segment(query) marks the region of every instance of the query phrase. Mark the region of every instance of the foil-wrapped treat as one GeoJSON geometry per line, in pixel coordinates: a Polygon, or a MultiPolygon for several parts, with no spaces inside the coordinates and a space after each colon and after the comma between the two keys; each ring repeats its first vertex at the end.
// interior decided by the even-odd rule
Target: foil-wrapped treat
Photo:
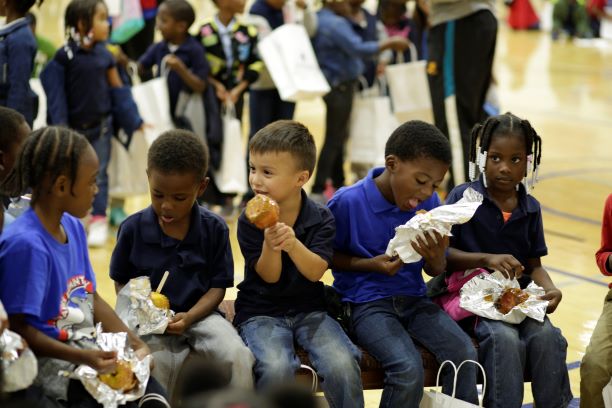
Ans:
{"type": "Polygon", "coordinates": [[[460,294],[460,307],[476,315],[513,324],[521,323],[528,316],[542,323],[544,319],[549,301],[540,299],[546,292],[532,281],[525,289],[521,290],[518,281],[514,279],[510,280],[505,278],[501,272],[495,272],[491,274],[482,274],[473,278],[462,287],[460,294]]]}
{"type": "Polygon", "coordinates": [[[63,372],[59,373],[81,381],[85,389],[91,394],[93,398],[105,408],[115,408],[128,402],[137,400],[143,396],[150,376],[151,354],[140,361],[134,351],[129,345],[127,333],[103,333],[99,323],[97,329],[96,343],[100,350],[117,352],[118,368],[115,373],[101,374],[91,367],[84,365],[80,365],[71,373],[63,372]]]}
{"type": "Polygon", "coordinates": [[[483,198],[481,194],[469,187],[464,193],[462,198],[454,204],[440,206],[433,209],[428,212],[418,213],[405,224],[396,228],[396,233],[393,239],[390,241],[386,250],[386,254],[390,256],[398,255],[404,263],[411,263],[419,261],[421,257],[412,247],[412,242],[415,242],[418,236],[425,239],[424,234],[427,233],[433,238],[434,236],[432,231],[436,231],[443,236],[450,236],[452,226],[456,224],[462,224],[468,222],[481,204],[483,198]]]}
{"type": "Polygon", "coordinates": [[[121,289],[117,296],[116,311],[119,316],[130,329],[135,331],[141,336],[151,334],[164,334],[170,319],[175,314],[170,309],[157,307],[153,302],[150,281],[148,277],[144,276],[132,279],[121,289]]]}
{"type": "Polygon", "coordinates": [[[0,336],[1,368],[4,372],[4,376],[2,386],[2,391],[7,392],[15,392],[29,387],[33,382],[37,375],[38,371],[37,361],[34,354],[26,345],[20,335],[9,330],[4,330],[0,336]]]}

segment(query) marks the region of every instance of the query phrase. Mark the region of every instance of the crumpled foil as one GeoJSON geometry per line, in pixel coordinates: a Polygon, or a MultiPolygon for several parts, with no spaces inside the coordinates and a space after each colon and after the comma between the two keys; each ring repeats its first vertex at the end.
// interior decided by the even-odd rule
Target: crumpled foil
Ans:
{"type": "Polygon", "coordinates": [[[411,263],[419,261],[421,257],[412,247],[412,242],[415,242],[417,237],[425,238],[424,234],[427,233],[434,239],[432,231],[436,231],[443,236],[450,236],[452,226],[456,224],[463,224],[470,220],[482,202],[483,196],[473,189],[469,188],[465,190],[462,198],[454,204],[439,206],[425,213],[418,213],[405,224],[396,228],[396,233],[393,239],[389,243],[385,253],[389,256],[393,256],[398,255],[404,263],[411,263]]]}
{"type": "Polygon", "coordinates": [[[79,379],[82,383],[85,389],[91,394],[93,398],[105,408],[115,408],[128,402],[137,400],[143,396],[150,376],[150,365],[152,356],[148,355],[140,361],[134,351],[129,345],[128,340],[127,332],[113,333],[103,333],[101,323],[96,326],[97,332],[96,343],[102,351],[117,351],[117,360],[124,360],[129,362],[138,382],[137,387],[126,393],[113,389],[98,378],[98,372],[94,369],[86,365],[80,365],[72,373],[60,372],[60,375],[66,375],[74,379],[79,379]]]}
{"type": "Polygon", "coordinates": [[[32,384],[38,373],[38,367],[36,358],[34,354],[25,344],[20,335],[9,330],[5,330],[0,336],[1,368],[4,372],[2,391],[7,392],[15,392],[27,388],[32,384]]]}
{"type": "Polygon", "coordinates": [[[10,202],[6,212],[16,218],[23,214],[30,208],[31,200],[31,195],[25,195],[10,199],[10,202]]]}
{"type": "Polygon", "coordinates": [[[164,310],[155,306],[150,298],[151,288],[149,277],[143,276],[137,278],[131,279],[120,291],[117,296],[116,311],[118,315],[131,330],[137,331],[138,335],[142,336],[150,334],[164,334],[171,317],[175,314],[170,310],[164,310]]]}
{"type": "Polygon", "coordinates": [[[494,320],[498,320],[513,324],[521,323],[527,316],[543,323],[549,301],[540,299],[545,293],[544,289],[531,282],[523,291],[529,294],[529,298],[524,302],[514,307],[510,312],[505,315],[498,311],[494,304],[495,300],[499,298],[505,289],[510,288],[520,288],[518,281],[515,279],[510,280],[505,278],[501,272],[496,271],[492,274],[482,274],[473,278],[464,285],[460,292],[460,306],[464,309],[469,311],[479,316],[485,317],[494,320]]]}

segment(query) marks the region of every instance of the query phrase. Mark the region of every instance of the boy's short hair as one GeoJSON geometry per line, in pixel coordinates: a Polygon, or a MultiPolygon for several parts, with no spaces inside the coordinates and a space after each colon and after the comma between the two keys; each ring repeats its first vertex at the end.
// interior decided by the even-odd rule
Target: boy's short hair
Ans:
{"type": "Polygon", "coordinates": [[[249,153],[288,152],[295,158],[295,163],[299,170],[308,170],[312,176],[316,162],[316,147],[313,136],[303,124],[292,120],[279,120],[268,125],[261,129],[254,135],[249,144],[249,153]]]}
{"type": "Polygon", "coordinates": [[[387,142],[385,148],[385,158],[389,155],[395,155],[402,161],[410,161],[422,158],[430,158],[435,159],[446,164],[451,164],[452,160],[451,148],[448,138],[435,126],[425,122],[417,120],[412,120],[401,125],[392,133],[387,142]]]}
{"type": "Polygon", "coordinates": [[[174,20],[178,22],[184,22],[187,24],[187,28],[191,27],[195,20],[195,12],[193,8],[190,3],[185,0],[166,0],[162,3],[166,9],[174,20]]]}
{"type": "Polygon", "coordinates": [[[0,106],[0,150],[6,150],[16,141],[15,136],[18,132],[21,126],[26,123],[24,116],[20,113],[12,109],[0,106]]]}
{"type": "Polygon", "coordinates": [[[155,169],[163,173],[194,173],[200,180],[204,179],[208,170],[209,155],[207,146],[194,133],[189,131],[176,129],[162,133],[152,144],[149,150],[147,164],[149,170],[155,169]]]}

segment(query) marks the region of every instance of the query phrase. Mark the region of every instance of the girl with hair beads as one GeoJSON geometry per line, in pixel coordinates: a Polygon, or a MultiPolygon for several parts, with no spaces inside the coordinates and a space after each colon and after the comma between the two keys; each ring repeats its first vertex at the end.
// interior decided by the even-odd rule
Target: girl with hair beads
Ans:
{"type": "MultiPolygon", "coordinates": [[[[76,365],[85,364],[101,372],[112,372],[116,365],[116,353],[98,350],[94,344],[95,323],[101,322],[105,332],[127,332],[132,347],[141,358],[151,353],[148,347],[122,323],[113,310],[97,293],[95,278],[88,255],[84,231],[78,219],[87,215],[98,189],[96,183],[99,165],[95,151],[83,136],[69,129],[60,127],[47,127],[34,132],[26,140],[16,165],[4,184],[4,192],[11,196],[18,196],[30,188],[32,193],[31,207],[4,232],[0,240],[0,298],[6,309],[12,329],[23,337],[38,357],[39,367],[35,385],[42,386],[49,397],[66,401],[68,406],[82,407],[99,406],[79,382],[57,375],[59,370],[73,371],[76,365]]],[[[138,406],[167,407],[162,387],[151,377],[145,395],[138,406]]]]}
{"type": "MultiPolygon", "coordinates": [[[[472,129],[469,169],[470,182],[456,187],[448,194],[447,205],[459,200],[467,188],[471,187],[483,195],[483,202],[469,223],[453,226],[447,260],[447,271],[463,271],[473,268],[485,268],[502,272],[508,278],[518,278],[523,288],[531,279],[546,291],[542,298],[549,301],[547,313],[554,312],[562,298],[561,292],[554,284],[541,263],[541,258],[547,254],[539,202],[529,194],[536,182],[541,156],[541,139],[529,122],[510,113],[492,117],[472,129]],[[478,168],[480,175],[476,178],[478,168]]],[[[479,358],[485,369],[489,386],[486,391],[484,405],[491,408],[504,407],[521,407],[523,398],[523,373],[527,370],[531,373],[533,398],[537,407],[566,407],[572,399],[565,359],[568,344],[559,329],[553,326],[547,317],[542,324],[530,317],[515,325],[480,317],[462,320],[462,324],[472,330],[479,343],[479,358]]]]}
{"type": "MultiPolygon", "coordinates": [[[[106,217],[108,197],[108,179],[107,168],[110,157],[113,122],[129,136],[143,124],[128,87],[124,86],[120,78],[114,57],[105,47],[109,34],[108,12],[104,0],[72,0],[68,6],[65,14],[66,44],[56,52],[54,59],[42,72],[41,79],[48,98],[48,124],[65,125],[85,135],[95,150],[100,161],[100,170],[97,182],[99,189],[93,204],[92,218],[89,226],[88,245],[93,246],[103,246],[108,236],[108,223],[106,217]]],[[[122,142],[127,146],[130,139],[122,142]]]]}

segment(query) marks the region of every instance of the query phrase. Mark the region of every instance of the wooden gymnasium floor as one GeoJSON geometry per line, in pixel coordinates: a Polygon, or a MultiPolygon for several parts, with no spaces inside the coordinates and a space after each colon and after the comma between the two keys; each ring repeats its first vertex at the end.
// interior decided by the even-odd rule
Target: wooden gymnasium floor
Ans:
{"type": "MultiPolygon", "coordinates": [[[[582,47],[564,41],[552,44],[548,34],[537,32],[511,32],[501,22],[495,71],[499,84],[499,92],[503,109],[529,119],[543,138],[543,160],[539,182],[534,193],[542,204],[549,255],[542,261],[564,295],[561,305],[551,318],[555,325],[561,328],[569,343],[567,359],[573,394],[579,398],[579,364],[601,309],[610,279],[601,276],[594,262],[594,253],[599,246],[601,214],[605,198],[612,190],[612,42],[606,48],[582,47]]],[[[110,241],[106,248],[90,250],[91,256],[98,279],[99,290],[107,300],[114,304],[115,295],[108,277],[108,265],[113,245],[110,241]]],[[[323,137],[323,104],[319,101],[299,104],[296,119],[308,125],[319,143],[323,137]]],[[[243,262],[235,238],[235,221],[230,221],[235,258],[236,284],[241,281],[243,274],[243,262]]],[[[127,200],[127,210],[135,211],[148,204],[148,197],[134,197],[127,200]]],[[[366,398],[368,407],[377,407],[381,391],[367,391],[366,398]]],[[[530,385],[526,384],[525,404],[531,403],[530,385]]],[[[234,289],[228,291],[228,298],[235,298],[234,289]]],[[[330,284],[332,278],[328,273],[324,279],[330,284]]]]}

